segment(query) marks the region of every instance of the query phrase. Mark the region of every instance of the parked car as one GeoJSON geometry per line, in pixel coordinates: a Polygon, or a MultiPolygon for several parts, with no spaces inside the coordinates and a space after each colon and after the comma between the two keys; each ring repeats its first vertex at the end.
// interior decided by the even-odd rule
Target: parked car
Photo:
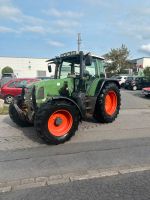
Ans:
{"type": "Polygon", "coordinates": [[[2,78],[8,77],[15,78],[16,78],[16,75],[13,73],[4,73],[3,75],[2,73],[2,78]]]}
{"type": "Polygon", "coordinates": [[[131,80],[126,82],[125,84],[125,88],[135,90],[140,90],[144,88],[145,87],[149,87],[150,85],[150,80],[146,77],[133,77],[131,80]]]}
{"type": "Polygon", "coordinates": [[[117,76],[113,76],[112,78],[117,79],[121,87],[124,87],[125,82],[128,76],[129,75],[115,75],[117,76]]]}
{"type": "Polygon", "coordinates": [[[124,87],[126,89],[131,89],[132,88],[131,84],[133,80],[134,81],[136,77],[134,76],[128,76],[125,82],[124,87]]]}
{"type": "Polygon", "coordinates": [[[127,81],[128,75],[123,75],[118,77],[120,77],[119,83],[121,87],[125,87],[124,86],[126,79],[127,81]]]}
{"type": "Polygon", "coordinates": [[[1,78],[0,81],[0,87],[1,87],[8,82],[13,79],[17,77],[16,76],[14,73],[4,73],[1,78]]]}
{"type": "Polygon", "coordinates": [[[7,83],[2,86],[0,90],[0,97],[4,99],[5,101],[5,103],[10,104],[12,102],[14,97],[21,94],[22,90],[22,88],[26,86],[28,84],[32,82],[39,81],[39,79],[31,78],[17,78],[19,79],[15,79],[11,80],[7,83]]]}
{"type": "Polygon", "coordinates": [[[146,97],[150,97],[150,87],[147,87],[142,89],[142,94],[146,96],[146,97]]]}

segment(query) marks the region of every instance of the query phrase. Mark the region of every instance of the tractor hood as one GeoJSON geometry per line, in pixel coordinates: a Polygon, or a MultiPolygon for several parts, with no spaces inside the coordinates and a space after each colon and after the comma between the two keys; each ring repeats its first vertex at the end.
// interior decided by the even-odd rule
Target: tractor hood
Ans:
{"type": "Polygon", "coordinates": [[[26,98],[28,95],[31,96],[32,90],[32,89],[35,85],[35,95],[37,102],[44,102],[49,99],[53,97],[54,96],[69,96],[72,92],[74,88],[73,79],[71,78],[66,78],[62,79],[54,79],[44,80],[34,83],[28,85],[27,88],[25,96],[26,98]]]}

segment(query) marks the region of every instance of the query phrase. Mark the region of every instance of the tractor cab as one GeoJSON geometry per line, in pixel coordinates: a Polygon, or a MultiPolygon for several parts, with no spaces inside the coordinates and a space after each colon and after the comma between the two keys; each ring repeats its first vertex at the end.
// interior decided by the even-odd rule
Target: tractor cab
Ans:
{"type": "Polygon", "coordinates": [[[87,92],[87,95],[90,87],[93,82],[97,83],[100,78],[103,79],[105,78],[104,59],[104,58],[93,55],[89,53],[85,54],[81,52],[72,51],[67,53],[62,54],[58,57],[48,60],[48,68],[51,73],[51,65],[55,63],[55,79],[60,79],[60,83],[64,80],[65,85],[68,81],[69,82],[72,80],[74,86],[73,90],[76,91],[80,91],[87,92]]]}

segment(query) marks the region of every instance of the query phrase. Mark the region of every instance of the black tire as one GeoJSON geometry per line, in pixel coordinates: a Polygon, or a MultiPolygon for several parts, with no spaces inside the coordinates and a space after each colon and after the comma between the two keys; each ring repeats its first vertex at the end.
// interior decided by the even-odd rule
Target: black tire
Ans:
{"type": "Polygon", "coordinates": [[[12,95],[9,95],[5,96],[4,100],[6,104],[11,104],[13,102],[14,98],[12,95]]]}
{"type": "Polygon", "coordinates": [[[136,85],[132,87],[132,90],[135,91],[138,89],[136,85]]]}
{"type": "Polygon", "coordinates": [[[110,123],[114,121],[117,117],[117,116],[119,113],[121,102],[121,98],[120,91],[118,87],[115,83],[112,83],[105,85],[102,90],[99,96],[98,96],[96,105],[95,109],[94,118],[99,122],[106,123],[110,123]],[[109,115],[106,111],[105,106],[105,101],[106,95],[107,95],[109,91],[113,91],[116,95],[117,101],[117,105],[115,111],[114,110],[113,114],[109,115]]]}
{"type": "Polygon", "coordinates": [[[9,106],[9,115],[12,121],[18,125],[18,126],[23,127],[27,127],[32,126],[34,125],[30,123],[26,120],[21,118],[16,110],[16,109],[13,103],[12,102],[9,106]]]}
{"type": "Polygon", "coordinates": [[[150,98],[150,94],[148,94],[144,96],[147,98],[150,98]]]}
{"type": "Polygon", "coordinates": [[[121,86],[121,88],[125,88],[125,83],[122,83],[121,86]]]}
{"type": "Polygon", "coordinates": [[[48,102],[43,104],[38,110],[35,116],[35,124],[34,122],[35,128],[38,134],[46,143],[51,144],[55,144],[55,145],[66,142],[67,141],[73,136],[78,128],[80,115],[79,117],[79,112],[76,106],[69,102],[63,101],[53,101],[55,102],[50,101],[48,102]],[[61,136],[56,136],[49,131],[48,126],[48,121],[51,115],[60,110],[65,110],[71,114],[73,121],[72,125],[70,129],[65,135],[61,136]]]}

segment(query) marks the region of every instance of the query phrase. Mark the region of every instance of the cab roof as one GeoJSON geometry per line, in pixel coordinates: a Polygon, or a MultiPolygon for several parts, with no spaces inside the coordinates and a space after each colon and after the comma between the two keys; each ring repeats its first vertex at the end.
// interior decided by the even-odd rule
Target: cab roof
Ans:
{"type": "MultiPolygon", "coordinates": [[[[60,54],[60,56],[47,60],[47,62],[53,61],[58,59],[61,58],[74,57],[80,54],[79,53],[78,51],[71,51],[69,52],[65,52],[67,53],[60,54]]],[[[99,56],[89,52],[87,52],[83,55],[90,54],[91,54],[92,57],[97,58],[103,60],[104,60],[104,57],[99,56]]]]}

